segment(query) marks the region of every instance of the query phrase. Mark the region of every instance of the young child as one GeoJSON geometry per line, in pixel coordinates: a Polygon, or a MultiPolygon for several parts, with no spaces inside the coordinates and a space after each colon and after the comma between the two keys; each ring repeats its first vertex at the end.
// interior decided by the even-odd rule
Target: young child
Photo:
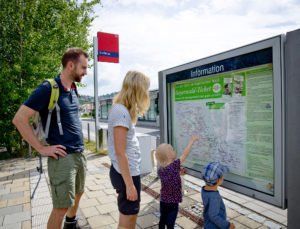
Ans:
{"type": "Polygon", "coordinates": [[[160,144],[156,150],[155,155],[160,167],[158,171],[158,176],[160,177],[161,181],[160,206],[160,216],[159,229],[164,229],[166,225],[168,229],[174,228],[179,208],[179,203],[182,202],[182,186],[181,179],[180,175],[181,165],[185,160],[190,152],[193,144],[199,138],[194,134],[190,139],[180,158],[176,159],[176,153],[173,148],[170,144],[160,144]]]}
{"type": "Polygon", "coordinates": [[[204,209],[203,215],[204,219],[204,228],[207,229],[228,229],[228,228],[232,229],[236,228],[234,224],[227,221],[226,210],[223,200],[221,196],[218,191],[218,186],[222,184],[224,180],[224,172],[228,172],[228,168],[218,162],[210,162],[204,167],[203,174],[203,178],[207,185],[203,187],[201,192],[204,209]]]}

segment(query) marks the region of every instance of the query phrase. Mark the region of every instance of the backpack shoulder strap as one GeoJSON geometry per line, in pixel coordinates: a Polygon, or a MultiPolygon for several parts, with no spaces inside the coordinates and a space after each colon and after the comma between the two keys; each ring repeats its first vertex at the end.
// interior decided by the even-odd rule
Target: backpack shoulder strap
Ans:
{"type": "Polygon", "coordinates": [[[58,104],[59,94],[59,87],[55,79],[46,79],[51,85],[51,94],[48,106],[48,110],[49,110],[47,119],[46,123],[45,132],[46,139],[48,137],[50,125],[52,113],[52,112],[56,107],[57,117],[57,122],[59,129],[60,136],[61,135],[63,135],[63,131],[61,123],[60,114],[60,108],[58,104]]]}
{"type": "Polygon", "coordinates": [[[57,102],[58,102],[59,94],[59,87],[56,81],[54,80],[56,79],[47,79],[47,80],[51,85],[51,95],[48,106],[48,110],[52,110],[54,109],[57,102]]]}

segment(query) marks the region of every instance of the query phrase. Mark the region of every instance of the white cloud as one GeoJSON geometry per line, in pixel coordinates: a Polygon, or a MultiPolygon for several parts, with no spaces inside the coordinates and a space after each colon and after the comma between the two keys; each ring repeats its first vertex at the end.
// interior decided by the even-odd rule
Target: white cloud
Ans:
{"type": "MultiPolygon", "coordinates": [[[[145,0],[141,1],[133,0],[102,0],[103,7],[97,7],[96,12],[98,17],[94,22],[91,32],[92,36],[96,36],[97,31],[119,34],[120,50],[120,64],[98,63],[99,87],[99,95],[114,92],[120,89],[123,78],[128,70],[133,69],[143,71],[151,77],[151,89],[158,89],[158,72],[162,70],[235,48],[293,30],[300,28],[300,4],[299,0],[214,0],[202,0],[198,1],[188,0],[145,0]]],[[[88,76],[83,80],[88,86],[84,89],[80,89],[81,94],[94,95],[93,86],[93,73],[92,68],[88,76]]]]}

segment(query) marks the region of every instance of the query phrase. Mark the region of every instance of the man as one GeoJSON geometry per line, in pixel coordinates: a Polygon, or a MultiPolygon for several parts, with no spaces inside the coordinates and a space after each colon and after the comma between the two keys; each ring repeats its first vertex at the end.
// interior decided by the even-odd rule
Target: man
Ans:
{"type": "Polygon", "coordinates": [[[46,122],[48,114],[48,108],[51,92],[51,86],[49,82],[45,81],[40,85],[35,90],[24,104],[20,106],[13,120],[13,124],[17,127],[23,138],[43,156],[48,156],[48,171],[52,195],[53,208],[47,224],[47,229],[60,229],[66,214],[64,228],[80,228],[77,223],[76,214],[79,204],[80,199],[84,191],[85,178],[86,174],[86,159],[83,153],[84,148],[83,137],[79,115],[79,100],[78,102],[76,87],[74,82],[81,82],[82,77],[87,74],[88,60],[88,54],[81,49],[77,48],[70,48],[63,54],[62,61],[63,70],[55,79],[59,87],[60,96],[59,94],[58,104],[60,108],[60,114],[63,131],[63,135],[60,134],[55,110],[52,115],[47,142],[50,145],[44,145],[34,134],[29,119],[39,112],[44,127],[46,122]]]}

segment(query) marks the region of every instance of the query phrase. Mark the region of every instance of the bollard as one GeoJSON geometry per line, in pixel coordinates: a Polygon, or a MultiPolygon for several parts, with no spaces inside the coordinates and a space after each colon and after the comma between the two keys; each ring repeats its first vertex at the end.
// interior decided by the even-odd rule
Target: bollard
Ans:
{"type": "Polygon", "coordinates": [[[100,154],[102,154],[106,155],[107,153],[107,136],[108,132],[107,128],[106,128],[103,127],[98,129],[98,134],[99,150],[100,154]]]}
{"type": "Polygon", "coordinates": [[[156,149],[160,144],[160,136],[158,134],[156,137],[156,149]]]}
{"type": "Polygon", "coordinates": [[[90,142],[90,127],[89,123],[87,123],[87,127],[88,135],[88,142],[90,142]]]}

